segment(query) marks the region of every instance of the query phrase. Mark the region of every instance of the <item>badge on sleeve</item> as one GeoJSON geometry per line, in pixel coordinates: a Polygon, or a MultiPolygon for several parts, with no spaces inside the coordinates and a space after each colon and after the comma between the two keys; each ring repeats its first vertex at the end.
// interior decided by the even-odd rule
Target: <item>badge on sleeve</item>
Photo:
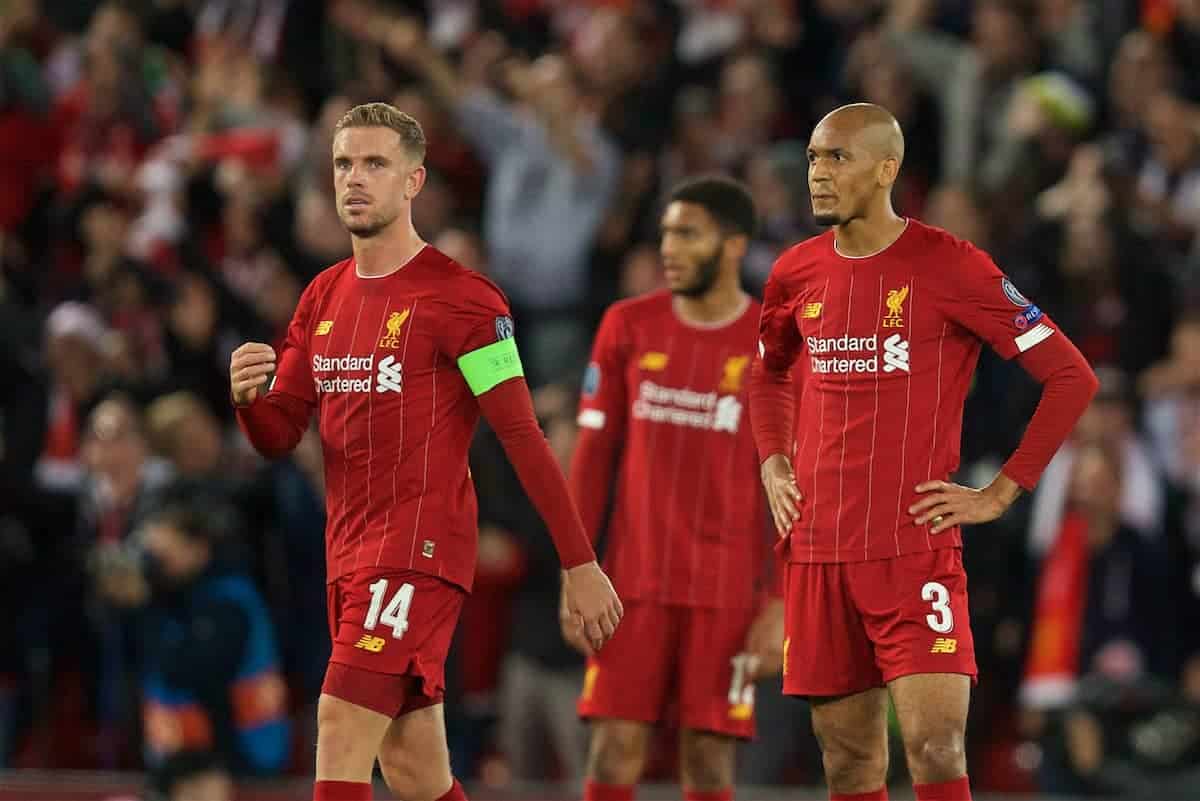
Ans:
{"type": "Polygon", "coordinates": [[[514,324],[511,316],[499,316],[495,318],[495,330],[497,342],[514,337],[514,324]]]}
{"type": "Polygon", "coordinates": [[[1031,305],[1031,301],[1024,296],[1006,276],[1002,280],[1002,288],[1005,295],[1015,306],[1023,308],[1031,305]]]}
{"type": "Polygon", "coordinates": [[[601,377],[601,372],[599,366],[596,362],[590,362],[583,376],[582,389],[582,394],[586,397],[591,397],[595,395],[599,388],[601,377]]]}

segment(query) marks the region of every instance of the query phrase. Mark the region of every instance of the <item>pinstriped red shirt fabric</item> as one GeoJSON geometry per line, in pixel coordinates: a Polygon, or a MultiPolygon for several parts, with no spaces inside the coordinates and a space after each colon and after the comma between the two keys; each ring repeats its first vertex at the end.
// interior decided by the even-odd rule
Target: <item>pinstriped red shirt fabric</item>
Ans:
{"type": "Polygon", "coordinates": [[[754,367],[753,416],[762,456],[790,451],[783,441],[791,424],[770,400],[796,359],[803,359],[804,388],[795,419],[793,467],[804,499],[802,514],[784,547],[791,562],[843,562],[879,559],[946,547],[962,547],[959,529],[931,536],[928,526],[916,526],[907,508],[918,499],[914,486],[929,479],[948,480],[959,465],[963,407],[982,344],[986,343],[1008,360],[1051,338],[1065,339],[1051,320],[1018,292],[983,251],[938,229],[911,219],[899,239],[880,253],[859,259],[838,254],[831,231],[801,243],[780,256],[768,281],[760,326],[761,354],[754,367]]]}
{"type": "Polygon", "coordinates": [[[493,284],[428,246],[400,270],[381,278],[359,278],[351,259],[322,272],[303,292],[280,353],[271,392],[293,397],[317,413],[324,458],[327,495],[327,576],[330,581],[357,569],[381,567],[418,570],[470,590],[476,561],[477,503],[467,464],[468,447],[479,416],[479,405],[456,365],[459,356],[496,341],[501,332],[497,320],[509,317],[507,300],[493,284]]]}
{"type": "Polygon", "coordinates": [[[569,472],[571,489],[589,534],[595,539],[612,498],[605,566],[622,598],[667,604],[728,609],[747,608],[758,602],[771,569],[770,537],[747,412],[746,390],[761,306],[751,299],[736,321],[708,329],[687,324],[676,315],[670,293],[660,292],[615,304],[606,312],[596,336],[579,409],[580,436],[569,472]]]}

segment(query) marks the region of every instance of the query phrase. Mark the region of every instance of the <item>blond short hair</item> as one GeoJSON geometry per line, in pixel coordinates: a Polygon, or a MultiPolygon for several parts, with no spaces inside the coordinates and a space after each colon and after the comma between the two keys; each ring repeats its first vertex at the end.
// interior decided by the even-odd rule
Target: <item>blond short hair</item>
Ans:
{"type": "Polygon", "coordinates": [[[168,457],[172,455],[178,443],[178,428],[183,422],[192,417],[210,413],[202,400],[193,393],[182,390],[155,399],[145,411],[145,427],[153,448],[160,454],[168,457]]]}
{"type": "Polygon", "coordinates": [[[426,153],[426,139],[420,123],[412,116],[387,103],[373,102],[355,106],[345,113],[337,123],[334,130],[335,135],[344,129],[358,127],[385,127],[394,131],[400,136],[401,145],[410,156],[419,163],[423,161],[426,153]]]}

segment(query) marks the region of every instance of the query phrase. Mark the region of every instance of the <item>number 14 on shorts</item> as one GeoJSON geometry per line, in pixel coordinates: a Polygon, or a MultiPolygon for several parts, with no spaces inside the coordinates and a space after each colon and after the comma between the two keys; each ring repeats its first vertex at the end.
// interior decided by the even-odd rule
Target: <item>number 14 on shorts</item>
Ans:
{"type": "Polygon", "coordinates": [[[388,578],[381,578],[367,587],[371,593],[371,602],[363,626],[366,631],[373,631],[379,623],[392,627],[393,638],[398,639],[402,638],[408,628],[408,616],[414,593],[414,585],[405,582],[384,606],[389,584],[388,578]]]}

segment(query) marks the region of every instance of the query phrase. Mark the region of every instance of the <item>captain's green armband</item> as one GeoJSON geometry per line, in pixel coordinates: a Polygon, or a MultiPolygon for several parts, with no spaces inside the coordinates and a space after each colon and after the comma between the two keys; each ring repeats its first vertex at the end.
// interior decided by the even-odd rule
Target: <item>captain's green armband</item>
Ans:
{"type": "Polygon", "coordinates": [[[524,375],[523,369],[514,338],[506,338],[465,354],[458,359],[459,368],[474,395],[479,396],[506,380],[524,375]]]}

